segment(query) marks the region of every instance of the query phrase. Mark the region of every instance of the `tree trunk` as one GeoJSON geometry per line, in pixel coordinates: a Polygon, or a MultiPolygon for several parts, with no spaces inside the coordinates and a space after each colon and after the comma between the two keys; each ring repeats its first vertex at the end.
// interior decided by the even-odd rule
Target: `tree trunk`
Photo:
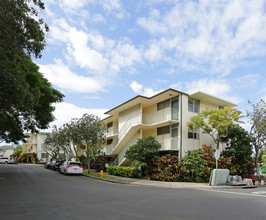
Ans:
{"type": "Polygon", "coordinates": [[[219,143],[221,142],[217,141],[216,149],[219,150],[219,143]]]}
{"type": "Polygon", "coordinates": [[[259,174],[258,157],[259,159],[259,151],[255,146],[255,167],[257,175],[259,174]]]}
{"type": "Polygon", "coordinates": [[[90,173],[90,159],[88,154],[87,157],[87,161],[88,169],[88,173],[90,173]]]}

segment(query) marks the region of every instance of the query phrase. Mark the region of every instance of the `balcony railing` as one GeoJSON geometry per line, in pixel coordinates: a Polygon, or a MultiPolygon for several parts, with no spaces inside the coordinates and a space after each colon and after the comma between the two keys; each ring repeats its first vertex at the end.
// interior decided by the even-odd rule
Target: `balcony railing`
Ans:
{"type": "Polygon", "coordinates": [[[107,145],[106,149],[106,153],[109,154],[110,154],[117,144],[118,142],[118,137],[116,137],[111,144],[107,145]]]}
{"type": "Polygon", "coordinates": [[[109,137],[114,136],[118,134],[118,126],[115,126],[108,128],[106,132],[106,137],[109,137]]]}
{"type": "Polygon", "coordinates": [[[148,114],[146,113],[143,114],[143,124],[153,124],[165,121],[171,120],[172,116],[171,118],[171,108],[165,108],[165,109],[148,114]]]}
{"type": "Polygon", "coordinates": [[[127,120],[127,121],[120,130],[118,135],[119,139],[120,141],[121,139],[127,132],[130,128],[141,123],[141,122],[139,117],[133,117],[135,118],[131,118],[127,120]]]}
{"type": "Polygon", "coordinates": [[[157,136],[156,139],[161,145],[161,150],[179,150],[180,148],[180,138],[178,137],[171,137],[157,136]]]}

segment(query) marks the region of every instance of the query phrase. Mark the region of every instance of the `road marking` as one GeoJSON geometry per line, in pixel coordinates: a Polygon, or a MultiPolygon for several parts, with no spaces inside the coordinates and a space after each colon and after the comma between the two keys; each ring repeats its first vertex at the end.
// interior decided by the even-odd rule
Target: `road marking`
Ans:
{"type": "Polygon", "coordinates": [[[0,178],[0,180],[3,179],[7,179],[5,178],[0,178]]]}
{"type": "Polygon", "coordinates": [[[250,193],[257,194],[266,194],[266,191],[258,191],[254,192],[252,192],[250,193]]]}
{"type": "Polygon", "coordinates": [[[199,189],[198,187],[198,190],[213,192],[225,193],[229,194],[244,195],[259,197],[261,197],[266,198],[266,195],[253,194],[249,193],[243,193],[228,191],[213,190],[205,189],[199,189]]]}

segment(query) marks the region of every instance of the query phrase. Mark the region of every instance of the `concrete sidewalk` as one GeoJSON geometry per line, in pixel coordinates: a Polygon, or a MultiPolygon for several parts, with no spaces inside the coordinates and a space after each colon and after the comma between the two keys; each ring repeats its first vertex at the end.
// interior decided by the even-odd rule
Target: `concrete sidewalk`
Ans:
{"type": "MultiPolygon", "coordinates": [[[[151,180],[144,179],[138,178],[129,178],[111,175],[106,173],[104,173],[104,176],[112,179],[105,179],[89,176],[87,176],[87,177],[96,179],[109,182],[121,184],[127,184],[139,186],[159,187],[166,188],[204,188],[211,189],[218,188],[221,186],[211,186],[207,183],[203,183],[183,182],[166,182],[151,180]]],[[[99,174],[99,172],[92,172],[90,173],[95,173],[99,174]]]]}
{"type": "MultiPolygon", "coordinates": [[[[111,179],[106,179],[88,176],[87,177],[96,179],[101,181],[105,181],[120,184],[126,184],[138,186],[158,187],[165,188],[173,188],[186,189],[184,188],[191,189],[236,189],[262,187],[266,187],[265,185],[261,186],[231,186],[227,185],[211,186],[207,183],[203,183],[185,182],[166,182],[136,178],[129,178],[111,175],[107,173],[103,173],[105,177],[109,177],[111,179]]],[[[99,174],[99,172],[95,172],[93,169],[90,173],[99,174]]]]}

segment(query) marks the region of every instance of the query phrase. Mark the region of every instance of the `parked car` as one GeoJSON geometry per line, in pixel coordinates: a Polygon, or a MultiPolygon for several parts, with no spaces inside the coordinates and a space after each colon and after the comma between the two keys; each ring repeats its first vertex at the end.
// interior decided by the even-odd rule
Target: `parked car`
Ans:
{"type": "Polygon", "coordinates": [[[10,164],[14,164],[15,162],[13,158],[11,156],[10,158],[6,157],[1,157],[0,159],[0,163],[10,164]]]}
{"type": "Polygon", "coordinates": [[[50,169],[51,161],[48,161],[44,166],[44,168],[49,169],[50,169]]]}
{"type": "Polygon", "coordinates": [[[56,171],[54,170],[59,170],[60,166],[64,163],[64,161],[58,160],[56,161],[52,161],[52,163],[50,165],[50,169],[56,171]]]}
{"type": "Polygon", "coordinates": [[[60,172],[66,175],[69,174],[76,174],[81,175],[83,172],[83,168],[80,162],[66,161],[60,166],[60,172]]]}

